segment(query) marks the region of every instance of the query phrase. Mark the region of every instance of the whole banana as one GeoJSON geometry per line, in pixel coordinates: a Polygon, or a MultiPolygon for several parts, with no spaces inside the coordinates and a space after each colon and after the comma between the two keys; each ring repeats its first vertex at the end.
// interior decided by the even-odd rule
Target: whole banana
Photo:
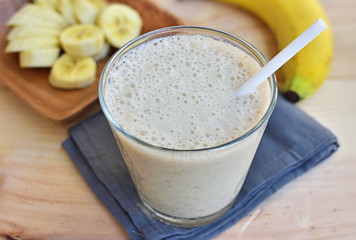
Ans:
{"type": "Polygon", "coordinates": [[[282,93],[292,102],[296,102],[307,98],[319,88],[325,80],[329,71],[332,56],[333,46],[332,34],[326,14],[318,0],[222,0],[218,0],[236,5],[254,14],[267,24],[274,34],[276,38],[279,50],[281,50],[319,18],[321,18],[327,23],[328,28],[290,60],[281,68],[284,78],[283,84],[279,85],[282,93]]]}

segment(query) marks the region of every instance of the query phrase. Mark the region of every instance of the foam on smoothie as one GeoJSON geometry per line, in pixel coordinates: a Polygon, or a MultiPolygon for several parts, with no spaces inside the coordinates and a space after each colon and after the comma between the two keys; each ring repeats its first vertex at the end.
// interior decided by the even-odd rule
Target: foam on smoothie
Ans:
{"type": "Polygon", "coordinates": [[[262,117],[266,111],[269,101],[268,83],[263,83],[251,94],[239,97],[234,96],[234,92],[260,68],[259,64],[251,57],[237,47],[223,41],[197,35],[178,35],[152,40],[130,50],[116,62],[109,75],[105,90],[105,101],[110,112],[116,121],[130,134],[150,144],[173,149],[198,149],[216,146],[229,142],[241,136],[253,127],[262,117]]]}

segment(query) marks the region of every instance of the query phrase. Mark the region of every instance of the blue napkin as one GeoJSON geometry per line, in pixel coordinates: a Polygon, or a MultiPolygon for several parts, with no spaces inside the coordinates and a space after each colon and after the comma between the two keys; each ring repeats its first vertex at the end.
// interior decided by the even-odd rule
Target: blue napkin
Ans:
{"type": "Polygon", "coordinates": [[[156,219],[142,205],[105,117],[101,112],[69,129],[69,138],[64,142],[63,146],[93,191],[114,216],[125,228],[132,240],[151,239],[164,239],[168,240],[189,239],[210,239],[230,227],[256,207],[260,203],[286,184],[327,158],[337,149],[339,145],[335,136],[329,131],[303,112],[296,106],[287,101],[280,95],[275,109],[271,117],[242,189],[233,207],[219,220],[204,226],[192,228],[185,228],[170,226],[156,219]]]}

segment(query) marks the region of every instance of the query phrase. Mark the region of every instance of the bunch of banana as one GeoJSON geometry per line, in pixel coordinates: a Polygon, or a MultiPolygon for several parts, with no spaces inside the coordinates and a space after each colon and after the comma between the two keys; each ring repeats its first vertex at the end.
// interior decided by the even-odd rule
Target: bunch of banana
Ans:
{"type": "Polygon", "coordinates": [[[285,80],[279,85],[282,93],[292,102],[296,102],[307,98],[319,88],[325,80],[329,71],[332,55],[333,48],[332,35],[326,14],[318,0],[221,0],[217,0],[234,4],[260,17],[270,28],[275,35],[279,49],[281,50],[319,18],[321,18],[328,24],[328,28],[319,36],[315,39],[284,65],[281,69],[285,80]]]}
{"type": "Polygon", "coordinates": [[[8,42],[5,52],[19,52],[19,62],[21,67],[46,67],[51,68],[49,79],[49,83],[55,87],[65,89],[82,88],[94,82],[96,74],[96,62],[106,57],[110,51],[110,46],[118,48],[141,33],[142,21],[137,11],[126,5],[117,3],[108,4],[105,0],[34,0],[33,3],[27,3],[21,8],[6,22],[11,29],[7,35],[8,42]]]}

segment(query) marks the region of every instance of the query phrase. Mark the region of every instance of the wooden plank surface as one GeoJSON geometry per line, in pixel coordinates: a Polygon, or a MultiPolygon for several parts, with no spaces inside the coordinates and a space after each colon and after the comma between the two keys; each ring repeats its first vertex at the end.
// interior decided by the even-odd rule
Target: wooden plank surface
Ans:
{"type": "MultiPolygon", "coordinates": [[[[356,239],[356,154],[353,148],[356,143],[356,132],[355,128],[356,76],[355,58],[356,48],[356,0],[321,0],[330,18],[335,36],[335,52],[331,71],[327,81],[318,92],[305,101],[297,104],[304,110],[337,135],[341,144],[340,150],[326,161],[281,189],[242,220],[216,238],[220,240],[249,239],[356,239]]],[[[61,142],[67,137],[67,128],[71,125],[59,126],[41,116],[29,107],[4,85],[0,83],[0,239],[129,239],[123,228],[110,214],[91,191],[61,146],[61,142]]],[[[230,5],[202,0],[153,0],[183,19],[187,24],[214,27],[237,34],[251,42],[265,54],[270,59],[277,51],[274,38],[266,26],[253,16],[230,5]]],[[[100,106],[96,104],[81,117],[81,120],[98,110],[100,106]]]]}

